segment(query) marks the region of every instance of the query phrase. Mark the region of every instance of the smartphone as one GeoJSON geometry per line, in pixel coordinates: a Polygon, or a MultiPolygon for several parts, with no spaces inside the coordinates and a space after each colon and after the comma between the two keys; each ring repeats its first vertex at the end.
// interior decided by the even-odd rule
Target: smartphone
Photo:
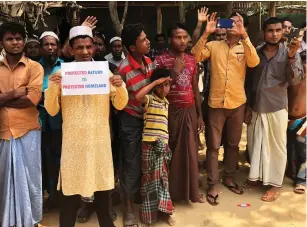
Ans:
{"type": "Polygon", "coordinates": [[[217,28],[224,28],[228,29],[226,28],[231,28],[233,27],[233,23],[234,23],[232,19],[218,19],[217,22],[217,28]]]}
{"type": "Polygon", "coordinates": [[[289,34],[285,35],[285,36],[290,43],[294,38],[295,37],[300,41],[302,41],[306,28],[302,28],[304,29],[297,29],[292,32],[289,34]]]}

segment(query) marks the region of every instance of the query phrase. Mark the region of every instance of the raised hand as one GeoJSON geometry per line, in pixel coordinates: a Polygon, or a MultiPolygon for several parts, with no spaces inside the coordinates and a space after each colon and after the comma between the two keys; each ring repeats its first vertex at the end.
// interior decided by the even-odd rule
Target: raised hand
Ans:
{"type": "Polygon", "coordinates": [[[217,13],[215,12],[210,15],[212,16],[208,15],[207,16],[207,23],[206,27],[205,32],[206,33],[210,35],[210,34],[215,33],[216,29],[217,21],[216,15],[217,13]]]}
{"type": "Polygon", "coordinates": [[[169,82],[173,80],[169,77],[164,77],[162,78],[161,78],[155,81],[156,85],[158,85],[162,84],[167,81],[169,81],[169,82]]]}
{"type": "Polygon", "coordinates": [[[288,57],[291,58],[295,57],[295,55],[300,48],[301,46],[301,41],[297,38],[295,36],[295,39],[294,37],[288,45],[288,57]]]}
{"type": "Polygon", "coordinates": [[[244,21],[243,17],[239,14],[237,12],[237,15],[239,19],[233,22],[237,25],[236,26],[237,30],[240,35],[245,35],[246,33],[246,31],[244,25],[244,21]]]}
{"type": "Polygon", "coordinates": [[[207,21],[208,11],[209,9],[205,7],[204,7],[200,9],[198,9],[198,22],[203,22],[207,21]]]}
{"type": "Polygon", "coordinates": [[[92,29],[96,28],[96,25],[98,21],[96,18],[97,17],[92,16],[88,16],[85,20],[81,25],[82,26],[87,26],[91,28],[92,29]]]}

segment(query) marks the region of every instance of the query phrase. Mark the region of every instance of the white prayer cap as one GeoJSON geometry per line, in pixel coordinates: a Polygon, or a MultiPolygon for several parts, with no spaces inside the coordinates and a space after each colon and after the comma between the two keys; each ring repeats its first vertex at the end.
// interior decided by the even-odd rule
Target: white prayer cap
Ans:
{"type": "Polygon", "coordinates": [[[69,34],[69,40],[78,36],[88,36],[92,38],[93,38],[93,36],[92,29],[90,27],[86,26],[76,26],[72,28],[71,27],[69,34]]]}
{"type": "Polygon", "coordinates": [[[29,43],[34,42],[39,44],[39,41],[38,40],[33,38],[30,38],[26,40],[25,45],[29,43]]]}
{"type": "Polygon", "coordinates": [[[116,36],[114,37],[110,40],[110,44],[115,41],[122,41],[122,39],[120,37],[116,36]]]}
{"type": "Polygon", "coordinates": [[[40,40],[47,36],[50,36],[56,38],[59,42],[59,38],[58,37],[54,32],[50,31],[46,31],[45,33],[44,31],[40,37],[40,40]]]}

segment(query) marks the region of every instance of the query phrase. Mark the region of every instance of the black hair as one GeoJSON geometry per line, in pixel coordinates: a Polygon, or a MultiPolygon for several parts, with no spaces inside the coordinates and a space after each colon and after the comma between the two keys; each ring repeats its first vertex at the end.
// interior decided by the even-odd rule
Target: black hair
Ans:
{"type": "Polygon", "coordinates": [[[121,36],[123,44],[126,48],[129,52],[130,50],[130,46],[135,45],[136,43],[137,38],[139,37],[144,30],[144,28],[142,24],[141,23],[138,23],[134,24],[130,24],[126,25],[122,31],[121,36]]]}
{"type": "Polygon", "coordinates": [[[2,42],[5,33],[12,33],[13,35],[17,34],[17,33],[21,35],[24,40],[26,36],[26,34],[25,29],[23,25],[19,23],[13,22],[4,22],[0,27],[0,39],[2,42]]]}
{"type": "Polygon", "coordinates": [[[107,40],[104,34],[100,31],[94,31],[93,33],[93,37],[97,37],[101,38],[104,42],[104,45],[107,45],[107,40]]]}
{"type": "Polygon", "coordinates": [[[188,31],[187,26],[186,28],[185,24],[180,23],[177,23],[173,24],[170,28],[169,26],[168,33],[168,37],[171,38],[172,36],[173,30],[180,29],[184,29],[182,30],[188,31]]]}
{"type": "Polygon", "coordinates": [[[293,24],[293,22],[290,18],[286,17],[282,18],[282,23],[286,21],[291,22],[289,23],[293,24]]]}
{"type": "Polygon", "coordinates": [[[157,68],[155,69],[154,69],[152,74],[150,78],[151,82],[153,82],[161,78],[163,78],[170,77],[171,75],[171,70],[170,70],[166,68],[157,68]]]}
{"type": "Polygon", "coordinates": [[[269,18],[263,22],[262,28],[263,32],[268,26],[269,25],[274,24],[278,24],[278,23],[282,24],[282,20],[279,18],[275,17],[271,17],[269,18]]]}
{"type": "MultiPolygon", "coordinates": [[[[43,47],[43,40],[46,36],[42,38],[39,40],[39,42],[41,47],[43,47]]],[[[55,38],[56,42],[59,48],[61,45],[61,44],[59,40],[55,38]]]]}
{"type": "Polygon", "coordinates": [[[300,52],[300,56],[302,61],[305,62],[306,60],[306,50],[302,50],[304,51],[300,52]]]}
{"type": "Polygon", "coordinates": [[[301,24],[300,28],[305,28],[306,26],[306,21],[304,21],[302,25],[301,24]]]}
{"type": "Polygon", "coordinates": [[[165,36],[162,32],[161,34],[157,34],[155,37],[155,39],[157,42],[159,37],[163,37],[164,41],[165,40],[165,36]]]}
{"type": "Polygon", "coordinates": [[[70,47],[73,47],[74,41],[77,39],[82,38],[80,39],[90,38],[93,42],[93,40],[90,36],[86,35],[80,35],[78,36],[77,36],[69,40],[69,43],[70,47]]]}
{"type": "Polygon", "coordinates": [[[236,12],[233,12],[229,17],[229,19],[235,16],[237,16],[237,13],[241,15],[243,17],[244,27],[247,27],[249,24],[249,19],[247,15],[248,14],[236,12]]]}

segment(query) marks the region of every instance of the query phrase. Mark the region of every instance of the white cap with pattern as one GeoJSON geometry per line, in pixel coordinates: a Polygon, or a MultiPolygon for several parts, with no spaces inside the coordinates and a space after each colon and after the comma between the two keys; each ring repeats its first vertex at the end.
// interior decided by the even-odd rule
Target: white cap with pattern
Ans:
{"type": "Polygon", "coordinates": [[[45,33],[44,31],[40,37],[40,39],[45,38],[43,37],[49,36],[53,37],[59,41],[59,38],[58,37],[54,32],[50,31],[45,31],[45,33]]]}

